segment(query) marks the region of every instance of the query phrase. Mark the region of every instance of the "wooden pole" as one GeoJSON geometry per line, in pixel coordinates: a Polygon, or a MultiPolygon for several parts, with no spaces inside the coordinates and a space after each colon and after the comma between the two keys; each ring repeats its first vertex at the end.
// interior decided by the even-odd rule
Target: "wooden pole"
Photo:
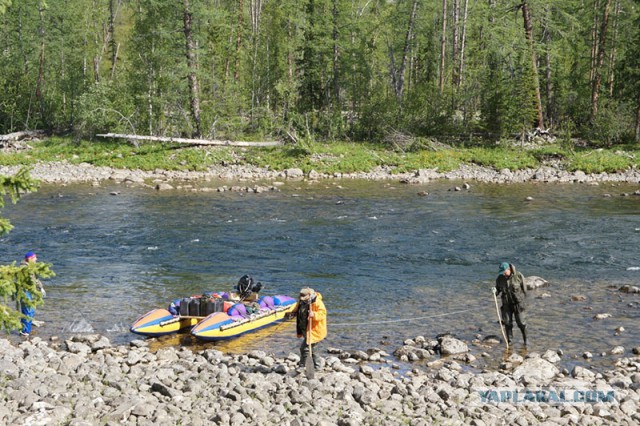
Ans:
{"type": "Polygon", "coordinates": [[[509,343],[504,330],[502,320],[499,309],[498,304],[496,293],[493,293],[495,304],[501,330],[506,346],[507,350],[509,349],[509,343]]]}

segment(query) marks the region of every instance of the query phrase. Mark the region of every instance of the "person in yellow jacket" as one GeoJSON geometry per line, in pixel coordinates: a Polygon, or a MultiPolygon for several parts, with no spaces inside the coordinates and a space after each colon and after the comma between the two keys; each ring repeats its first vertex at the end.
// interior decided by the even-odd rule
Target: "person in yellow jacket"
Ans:
{"type": "Polygon", "coordinates": [[[298,301],[290,315],[296,317],[296,332],[298,338],[303,338],[300,348],[300,367],[304,368],[309,352],[309,345],[311,345],[313,362],[316,369],[320,368],[317,355],[316,347],[327,335],[327,311],[320,293],[316,292],[311,288],[306,287],[300,290],[298,301]]]}

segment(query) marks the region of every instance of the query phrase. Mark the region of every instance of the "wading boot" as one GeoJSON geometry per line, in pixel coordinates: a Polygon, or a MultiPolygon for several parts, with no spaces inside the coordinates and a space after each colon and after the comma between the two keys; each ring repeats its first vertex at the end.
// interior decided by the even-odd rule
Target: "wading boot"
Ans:
{"type": "Polygon", "coordinates": [[[512,340],[512,327],[505,327],[506,332],[507,342],[509,344],[511,344],[512,340]]]}
{"type": "Polygon", "coordinates": [[[526,330],[526,326],[523,326],[521,329],[522,334],[525,347],[527,344],[527,339],[526,330]]]}

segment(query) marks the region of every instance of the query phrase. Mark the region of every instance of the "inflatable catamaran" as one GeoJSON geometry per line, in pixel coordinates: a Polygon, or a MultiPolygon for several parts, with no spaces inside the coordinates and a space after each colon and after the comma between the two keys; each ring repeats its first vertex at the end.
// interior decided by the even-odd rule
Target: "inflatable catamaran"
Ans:
{"type": "Polygon", "coordinates": [[[230,339],[282,321],[287,313],[292,311],[296,303],[295,299],[285,295],[265,296],[258,297],[258,292],[261,287],[260,283],[254,284],[251,277],[243,276],[236,287],[237,293],[229,294],[225,292],[216,293],[212,292],[175,300],[169,305],[168,309],[155,309],[141,316],[132,325],[129,331],[140,335],[154,337],[185,331],[191,328],[191,334],[200,340],[211,341],[230,339]]]}

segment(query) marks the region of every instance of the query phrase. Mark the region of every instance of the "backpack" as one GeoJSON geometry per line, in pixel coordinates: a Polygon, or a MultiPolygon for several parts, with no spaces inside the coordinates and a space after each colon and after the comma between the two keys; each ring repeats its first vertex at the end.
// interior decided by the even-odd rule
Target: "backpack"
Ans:
{"type": "Polygon", "coordinates": [[[239,295],[242,299],[246,299],[251,293],[258,293],[262,287],[262,284],[259,282],[256,283],[251,276],[247,275],[243,275],[239,280],[237,286],[236,284],[236,289],[239,295]]]}

